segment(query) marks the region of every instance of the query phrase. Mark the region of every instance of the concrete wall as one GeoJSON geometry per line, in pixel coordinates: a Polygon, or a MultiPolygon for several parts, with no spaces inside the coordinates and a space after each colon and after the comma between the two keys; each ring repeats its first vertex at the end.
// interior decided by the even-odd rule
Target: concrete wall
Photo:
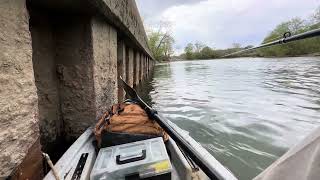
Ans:
{"type": "MultiPolygon", "coordinates": [[[[95,109],[96,113],[96,119],[98,119],[110,106],[118,101],[117,69],[117,33],[116,29],[111,26],[100,18],[94,17],[92,20],[92,35],[93,47],[94,83],[95,95],[96,105],[95,109]]],[[[96,120],[92,118],[93,122],[89,122],[92,124],[96,120]]]]}
{"type": "Polygon", "coordinates": [[[25,7],[25,1],[21,0],[1,0],[0,3],[0,88],[0,166],[0,179],[12,175],[13,170],[19,174],[19,177],[35,178],[39,177],[40,171],[31,170],[22,172],[20,170],[23,159],[30,167],[39,168],[42,166],[40,157],[39,128],[39,123],[36,85],[35,85],[32,60],[32,46],[31,35],[29,29],[28,13],[25,7]],[[26,157],[31,155],[35,156],[32,165],[26,157]]]}
{"type": "Polygon", "coordinates": [[[104,0],[81,1],[61,1],[39,0],[29,1],[28,6],[25,0],[2,0],[0,4],[0,84],[0,93],[1,97],[0,102],[0,178],[10,176],[14,179],[41,179],[42,173],[42,160],[41,151],[49,152],[52,157],[60,157],[56,154],[58,141],[73,140],[79,136],[86,128],[93,125],[100,116],[113,104],[124,99],[123,90],[118,88],[117,78],[121,75],[131,87],[138,86],[148,72],[146,58],[152,58],[147,43],[146,36],[140,16],[134,1],[130,0],[108,1],[104,0]],[[71,12],[67,8],[72,8],[71,12]]]}
{"type": "Polygon", "coordinates": [[[135,87],[136,83],[135,84],[136,78],[136,73],[137,69],[136,68],[137,64],[136,55],[137,53],[134,49],[133,52],[133,87],[135,87]]]}
{"type": "Polygon", "coordinates": [[[90,18],[78,16],[69,16],[59,20],[56,29],[56,55],[55,57],[57,65],[57,75],[59,79],[59,84],[61,115],[63,119],[64,131],[68,140],[78,136],[95,121],[96,115],[96,108],[95,110],[96,103],[95,99],[94,78],[92,43],[91,24],[90,18]]]}
{"type": "Polygon", "coordinates": [[[143,55],[142,66],[143,73],[142,74],[142,79],[144,79],[146,75],[146,57],[147,56],[143,55]]]}
{"type": "Polygon", "coordinates": [[[53,144],[61,134],[62,130],[62,123],[60,117],[60,102],[58,86],[59,81],[56,75],[55,50],[55,44],[54,33],[52,25],[50,22],[49,17],[45,14],[40,14],[35,11],[29,13],[32,20],[30,23],[30,29],[32,37],[32,48],[33,52],[32,59],[34,71],[35,81],[37,89],[38,100],[39,120],[40,129],[41,137],[41,143],[45,151],[47,151],[49,145],[53,144]]]}
{"type": "Polygon", "coordinates": [[[140,79],[140,70],[141,72],[140,67],[140,53],[137,51],[135,55],[135,66],[134,81],[134,86],[135,86],[139,85],[140,79]]]}
{"type": "Polygon", "coordinates": [[[144,55],[142,53],[140,56],[140,70],[139,68],[140,72],[139,70],[140,74],[140,78],[139,76],[140,82],[141,82],[143,78],[143,59],[144,55]]]}
{"type": "Polygon", "coordinates": [[[127,72],[126,76],[127,80],[126,82],[132,87],[133,87],[134,75],[134,52],[132,48],[127,48],[127,55],[126,59],[127,63],[126,66],[127,64],[126,68],[127,72]]]}
{"type": "Polygon", "coordinates": [[[148,76],[149,74],[149,60],[147,56],[146,63],[146,71],[147,71],[146,75],[148,76]]]}
{"type": "MultiPolygon", "coordinates": [[[[117,72],[119,77],[121,76],[123,80],[126,80],[126,48],[125,44],[123,40],[118,40],[117,51],[117,67],[118,71],[117,72]]],[[[118,87],[118,102],[122,102],[124,99],[125,92],[124,91],[122,88],[118,87]]]]}
{"type": "MultiPolygon", "coordinates": [[[[64,134],[71,137],[76,137],[99,118],[102,112],[116,102],[118,97],[117,92],[117,33],[115,29],[100,18],[94,17],[92,19],[85,17],[81,17],[55,18],[51,24],[44,25],[41,21],[39,26],[37,18],[44,18],[43,14],[36,16],[32,16],[34,24],[31,29],[33,36],[33,47],[34,54],[33,58],[39,98],[40,122],[40,126],[42,130],[42,143],[47,144],[52,144],[60,134],[61,128],[63,128],[64,134]]],[[[53,19],[45,19],[44,22],[49,22],[53,19]]]]}

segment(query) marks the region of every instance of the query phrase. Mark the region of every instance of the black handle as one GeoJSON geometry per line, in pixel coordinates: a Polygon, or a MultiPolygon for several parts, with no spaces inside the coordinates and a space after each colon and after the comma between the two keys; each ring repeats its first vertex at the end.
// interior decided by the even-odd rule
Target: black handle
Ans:
{"type": "Polygon", "coordinates": [[[142,150],[141,156],[135,157],[129,159],[121,160],[120,159],[121,156],[119,155],[116,156],[116,163],[122,165],[120,164],[125,164],[137,161],[144,160],[146,157],[146,150],[142,150]]]}

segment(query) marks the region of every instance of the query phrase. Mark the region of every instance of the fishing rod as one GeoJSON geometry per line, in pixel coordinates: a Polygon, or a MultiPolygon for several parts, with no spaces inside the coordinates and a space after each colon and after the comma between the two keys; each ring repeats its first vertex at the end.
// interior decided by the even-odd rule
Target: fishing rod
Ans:
{"type": "Polygon", "coordinates": [[[287,32],[283,34],[283,38],[276,40],[275,40],[271,42],[265,43],[258,46],[242,50],[232,53],[222,56],[223,58],[226,57],[232,56],[238,54],[239,54],[257,49],[267,47],[276,45],[280,44],[284,44],[286,43],[295,41],[305,39],[314,37],[319,36],[320,36],[320,27],[319,29],[311,30],[306,32],[291,36],[291,33],[289,32],[287,32]]]}
{"type": "Polygon", "coordinates": [[[121,77],[119,79],[119,83],[123,88],[128,96],[130,98],[138,102],[139,105],[145,110],[146,110],[147,114],[161,126],[177,144],[202,170],[211,180],[220,180],[224,179],[214,167],[208,163],[206,159],[177,132],[168,122],[169,120],[159,115],[156,110],[155,110],[145,103],[139,96],[136,92],[136,91],[123,81],[121,77]]]}

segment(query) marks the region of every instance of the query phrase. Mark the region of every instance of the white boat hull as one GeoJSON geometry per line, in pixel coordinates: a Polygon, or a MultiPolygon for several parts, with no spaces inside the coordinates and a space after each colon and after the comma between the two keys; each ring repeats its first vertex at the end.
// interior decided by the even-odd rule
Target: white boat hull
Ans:
{"type": "MultiPolygon", "coordinates": [[[[58,175],[61,180],[71,180],[74,173],[77,165],[80,158],[83,153],[88,153],[88,156],[85,165],[81,174],[80,180],[90,180],[90,173],[95,161],[97,155],[93,144],[94,136],[90,127],[77,139],[58,161],[54,166],[56,171],[58,175]]],[[[196,170],[190,166],[190,164],[174,141],[170,137],[167,147],[170,153],[171,161],[173,167],[172,178],[174,180],[185,180],[210,179],[203,173],[202,169],[196,170]]],[[[233,180],[237,179],[232,173],[215,159],[212,155],[190,136],[188,132],[183,130],[174,124],[175,123],[170,122],[170,126],[176,130],[188,143],[202,155],[213,168],[216,172],[215,173],[219,179],[233,180]]],[[[51,171],[45,176],[44,180],[54,180],[56,179],[51,171]]]]}

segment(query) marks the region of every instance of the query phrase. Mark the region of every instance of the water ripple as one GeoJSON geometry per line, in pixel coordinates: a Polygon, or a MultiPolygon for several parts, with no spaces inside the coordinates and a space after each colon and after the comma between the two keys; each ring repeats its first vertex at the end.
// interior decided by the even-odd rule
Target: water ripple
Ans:
{"type": "Polygon", "coordinates": [[[156,66],[153,79],[149,84],[148,98],[153,106],[166,117],[170,119],[182,128],[186,130],[211,153],[241,179],[251,179],[272,163],[288,149],[304,137],[313,129],[320,125],[320,58],[309,58],[283,58],[273,59],[255,58],[254,60],[246,58],[227,60],[177,62],[166,64],[156,66]]]}

